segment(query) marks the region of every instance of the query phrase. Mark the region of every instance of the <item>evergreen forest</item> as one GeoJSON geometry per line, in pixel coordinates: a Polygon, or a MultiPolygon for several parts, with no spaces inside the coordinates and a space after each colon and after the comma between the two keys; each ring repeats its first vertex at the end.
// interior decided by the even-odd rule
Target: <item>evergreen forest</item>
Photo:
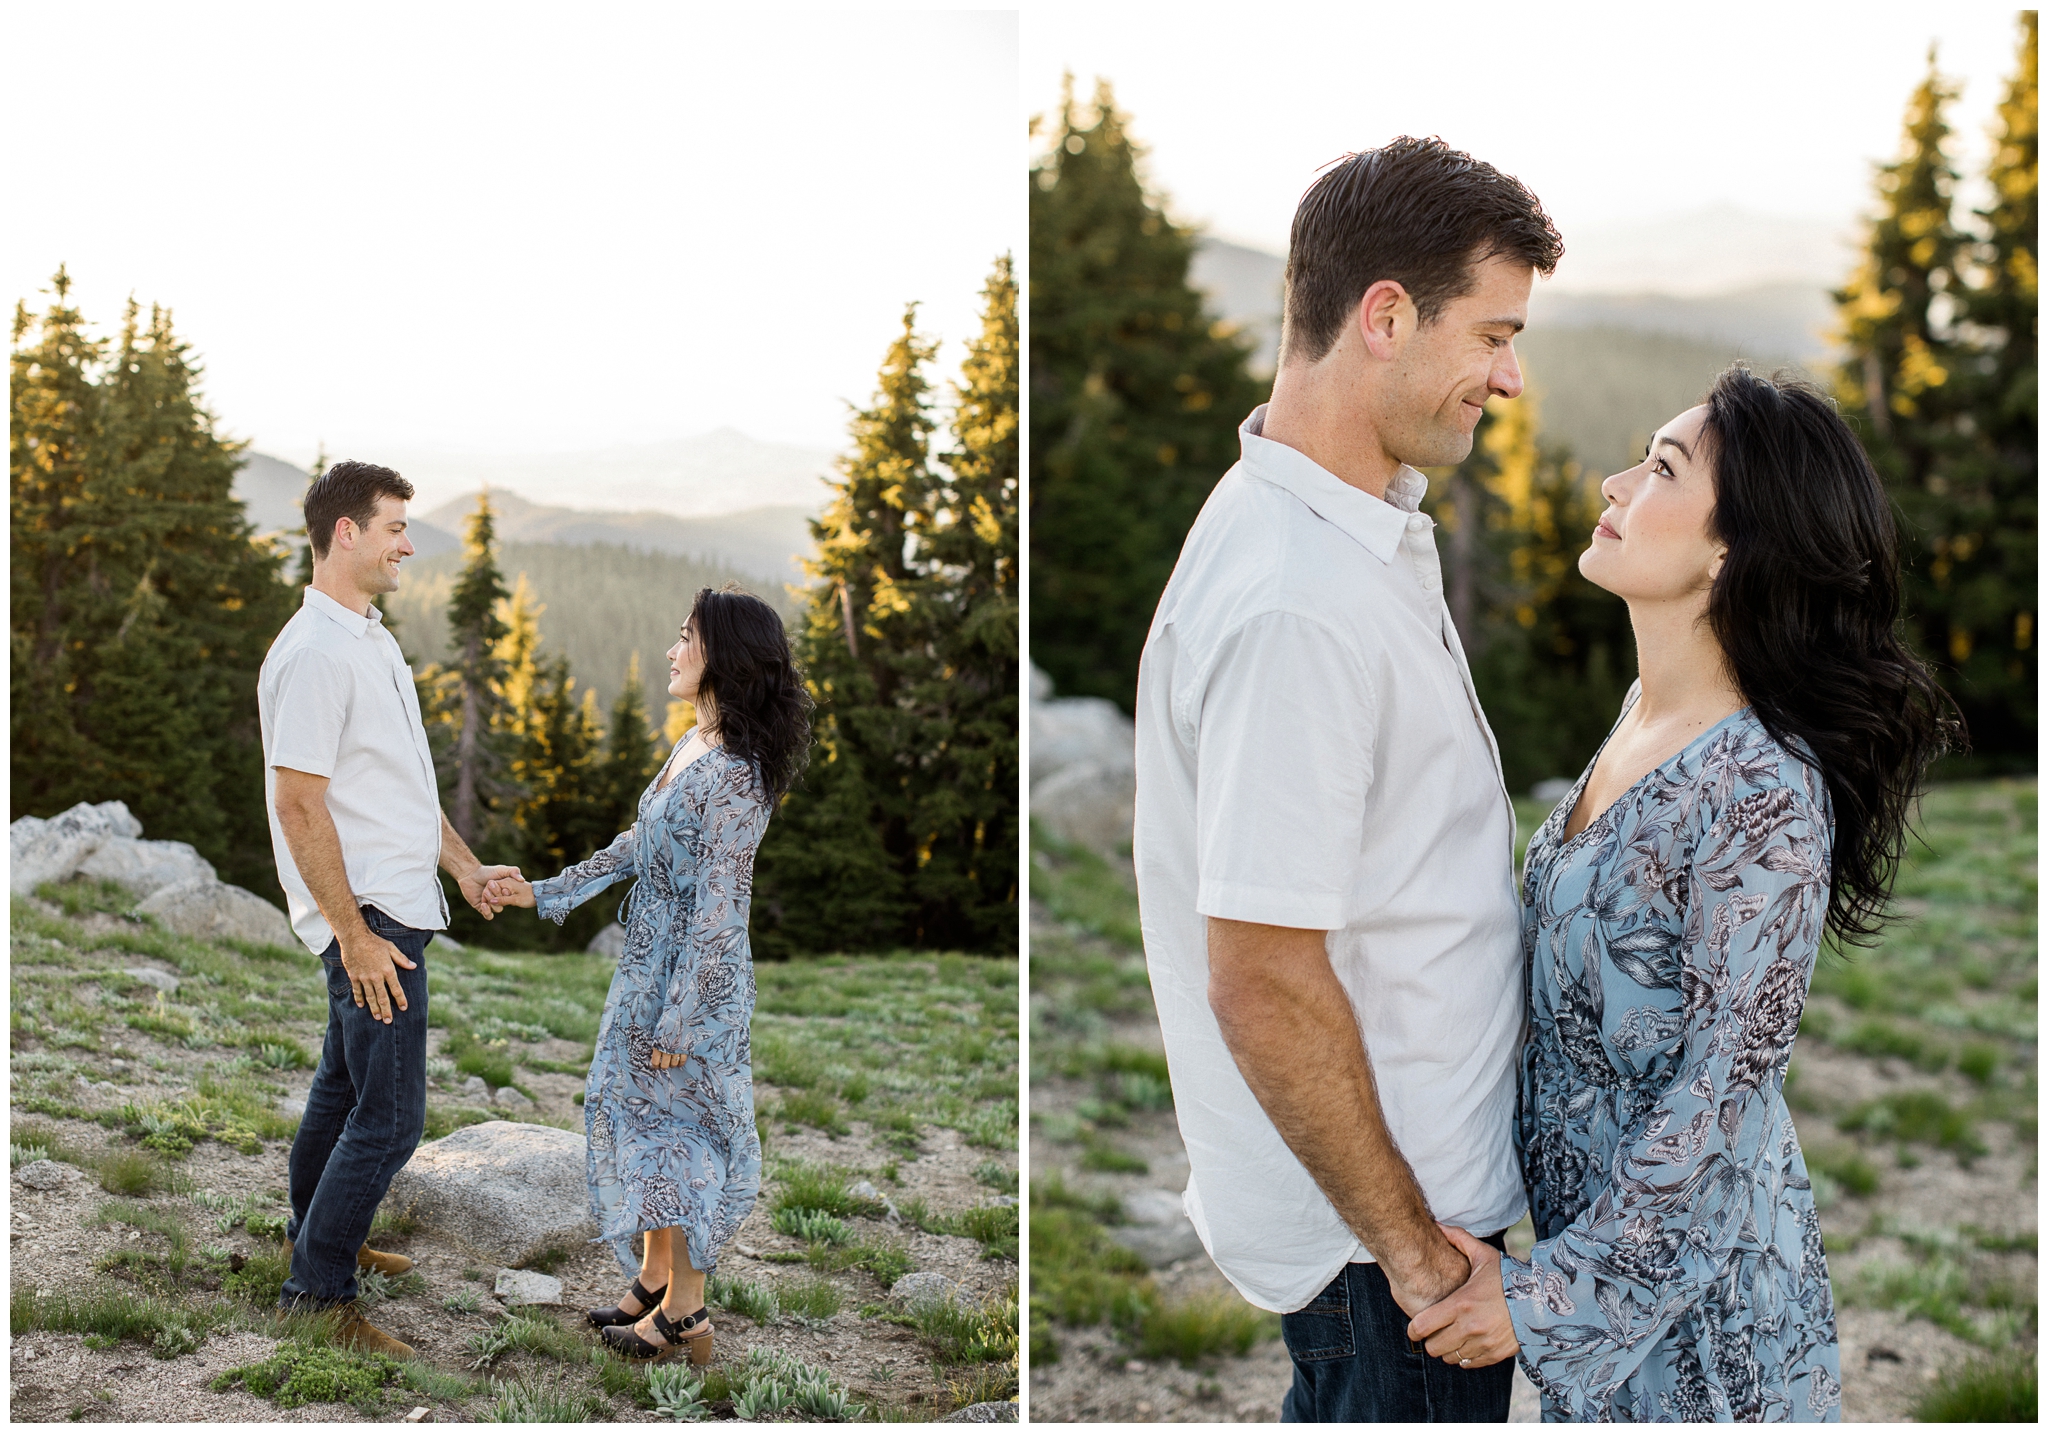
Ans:
{"type": "MultiPolygon", "coordinates": [[[[1956,93],[1930,54],[1926,78],[1907,102],[1899,157],[1876,170],[1860,262],[1837,289],[1833,395],[1862,438],[1896,505],[1906,576],[1905,632],[1956,702],[1969,728],[1969,750],[1943,761],[1947,775],[2033,770],[2036,749],[2037,133],[2036,12],[2027,10],[1994,128],[1987,208],[1963,208],[1946,115],[1956,93]]],[[[1194,515],[1239,452],[1234,429],[1266,395],[1246,367],[1249,339],[1213,319],[1187,275],[1196,235],[1167,218],[1165,198],[1145,191],[1130,120],[1105,82],[1086,105],[1071,94],[1037,134],[1041,151],[1030,172],[1033,660],[1065,695],[1102,695],[1132,710],[1139,656],[1155,606],[1194,515]]],[[[1634,645],[1625,606],[1578,575],[1576,562],[1601,507],[1597,474],[1544,432],[1536,399],[1489,403],[1470,455],[1454,469],[1433,471],[1425,507],[1438,521],[1447,596],[1514,790],[1578,772],[1603,738],[1634,675],[1634,645]]]]}
{"type": "MultiPolygon", "coordinates": [[[[872,406],[856,410],[830,505],[814,523],[808,586],[758,594],[783,613],[817,709],[808,771],[771,823],[757,862],[753,927],[757,957],[924,948],[1014,955],[1017,923],[1019,361],[1015,282],[1006,256],[986,281],[981,329],[943,396],[929,373],[937,345],[917,333],[913,305],[883,360],[872,406]]],[[[269,644],[296,609],[309,571],[282,541],[258,537],[231,488],[244,446],[223,437],[200,395],[201,367],[165,309],[129,308],[117,341],[93,338],[60,269],[41,315],[16,305],[10,397],[11,817],[53,815],[80,801],[124,800],[151,838],[189,841],[229,880],[281,904],[265,812],[255,682],[269,644]]],[[[461,554],[405,567],[402,590],[382,605],[414,671],[447,815],[478,855],[542,877],[593,854],[633,821],[638,798],[695,715],[666,696],[662,656],[698,588],[731,580],[706,564],[620,548],[500,546],[488,491],[466,517],[461,554]],[[551,626],[543,589],[613,621],[551,626]]],[[[581,949],[616,915],[623,888],[576,911],[565,925],[520,923],[522,946],[581,949]]],[[[492,931],[447,885],[456,940],[492,944],[492,931]]]]}

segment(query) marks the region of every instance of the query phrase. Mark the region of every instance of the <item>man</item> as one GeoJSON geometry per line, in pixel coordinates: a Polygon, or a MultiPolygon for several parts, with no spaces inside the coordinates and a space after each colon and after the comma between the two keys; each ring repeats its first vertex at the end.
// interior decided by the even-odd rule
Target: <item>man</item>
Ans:
{"type": "Polygon", "coordinates": [[[1498,1242],[1527,1206],[1510,1136],[1524,991],[1511,860],[1513,812],[1444,600],[1431,520],[1416,511],[1427,482],[1415,468],[1463,460],[1487,399],[1521,392],[1513,340],[1524,324],[1534,273],[1553,271],[1562,243],[1534,197],[1516,181],[1442,144],[1405,138],[1335,165],[1306,193],[1292,225],[1280,368],[1271,399],[1242,425],[1242,457],[1204,504],[1160,602],[1141,662],[1137,709],[1136,863],[1147,956],[1191,1170],[1185,1205],[1215,1263],[1252,1303],[1279,1312],[1296,1373],[1283,1421],[1504,1421],[1513,1363],[1463,1371],[1435,1361],[1405,1338],[1408,1319],[1480,1274],[1437,1220],[1498,1242]]]}
{"type": "Polygon", "coordinates": [[[289,1160],[288,1277],[281,1306],[343,1307],[342,1341],[404,1360],[413,1350],[370,1324],[355,1306],[358,1265],[402,1274],[411,1261],[369,1249],[364,1242],[379,1203],[424,1130],[427,1017],[426,944],[448,922],[436,862],[487,919],[497,911],[485,892],[491,878],[518,870],[482,865],[444,817],[411,673],[372,598],[398,588],[398,565],[415,551],[405,535],[412,486],[390,468],[342,461],[312,485],[303,503],[315,562],[302,607],[273,642],[260,673],[259,696],[273,847],[294,931],[325,963],[331,1013],[324,1047],[289,1160]]]}

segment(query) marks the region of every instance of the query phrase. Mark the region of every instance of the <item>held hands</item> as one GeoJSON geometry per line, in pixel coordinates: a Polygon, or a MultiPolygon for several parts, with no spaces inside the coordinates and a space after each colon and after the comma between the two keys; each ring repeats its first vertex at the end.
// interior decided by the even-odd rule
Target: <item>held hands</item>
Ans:
{"type": "Polygon", "coordinates": [[[1451,1365],[1472,1368],[1488,1366],[1515,1355],[1519,1348],[1505,1297],[1498,1251],[1460,1229],[1439,1225],[1447,1239],[1470,1261],[1471,1275],[1464,1285],[1412,1318],[1406,1333],[1411,1341],[1423,1343],[1429,1354],[1451,1365]]]}
{"type": "Polygon", "coordinates": [[[486,892],[487,898],[501,907],[513,907],[534,908],[536,901],[531,883],[524,880],[516,869],[508,868],[509,874],[499,876],[491,881],[486,892]]]}
{"type": "MultiPolygon", "coordinates": [[[[458,885],[466,901],[486,919],[492,919],[500,908],[508,904],[518,904],[494,896],[493,891],[505,882],[519,882],[520,870],[513,866],[480,865],[457,877],[458,885]]],[[[524,904],[532,905],[530,897],[524,904]]]]}

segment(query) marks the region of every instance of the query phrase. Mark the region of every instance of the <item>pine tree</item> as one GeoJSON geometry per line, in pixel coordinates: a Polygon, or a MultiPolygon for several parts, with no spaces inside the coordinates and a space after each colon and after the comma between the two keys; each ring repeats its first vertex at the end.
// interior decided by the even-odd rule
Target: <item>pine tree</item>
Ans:
{"type": "Polygon", "coordinates": [[[640,796],[659,769],[662,758],[647,718],[638,651],[629,660],[625,681],[613,705],[608,723],[601,769],[595,788],[599,825],[610,827],[601,839],[605,840],[635,824],[640,796]]]}
{"type": "Polygon", "coordinates": [[[1170,222],[1138,179],[1139,154],[1107,83],[1100,85],[1090,116],[1078,113],[1069,82],[1050,147],[1030,174],[1032,445],[1032,657],[1064,693],[1102,695],[1131,710],[1142,642],[1183,540],[1209,491],[1239,455],[1235,429],[1265,395],[1245,369],[1250,346],[1209,316],[1187,277],[1195,236],[1170,222]]]}
{"type": "Polygon", "coordinates": [[[984,288],[983,332],[971,342],[956,391],[952,426],[957,446],[943,457],[947,478],[922,551],[929,564],[916,618],[935,661],[910,696],[923,714],[925,760],[910,819],[920,857],[907,882],[918,944],[983,951],[1015,951],[1017,929],[1018,668],[1018,506],[1019,454],[1017,289],[1008,255],[1000,258],[984,288]]]}
{"type": "Polygon", "coordinates": [[[916,334],[914,305],[884,359],[875,406],[856,411],[851,423],[852,449],[840,462],[836,497],[812,526],[817,555],[805,564],[814,581],[796,652],[816,705],[813,754],[804,784],[787,798],[765,837],[756,865],[755,937],[758,950],[772,955],[905,945],[914,926],[904,872],[916,865],[917,847],[911,816],[921,733],[914,714],[898,704],[908,677],[914,683],[931,658],[910,630],[920,596],[906,538],[936,532],[921,521],[936,512],[928,448],[934,424],[924,370],[936,347],[916,334]]]}
{"type": "Polygon", "coordinates": [[[442,769],[448,820],[474,851],[497,835],[497,811],[514,790],[504,779],[509,754],[499,720],[504,673],[497,649],[508,633],[499,606],[509,595],[496,562],[493,516],[486,490],[465,523],[464,566],[453,587],[448,606],[449,645],[454,659],[445,667],[431,667],[421,674],[434,718],[429,734],[439,735],[437,760],[442,769]]]}
{"type": "Polygon", "coordinates": [[[232,488],[240,447],[219,439],[196,394],[199,373],[165,309],[152,309],[146,327],[132,299],[110,364],[93,379],[100,348],[86,341],[60,271],[58,297],[34,349],[22,350],[26,316],[17,313],[14,430],[15,681],[14,802],[17,813],[58,811],[78,800],[123,799],[153,837],[189,841],[236,883],[267,891],[275,887],[265,814],[254,682],[263,654],[290,611],[275,550],[256,542],[232,488]],[[38,665],[39,646],[54,658],[38,665]]]}

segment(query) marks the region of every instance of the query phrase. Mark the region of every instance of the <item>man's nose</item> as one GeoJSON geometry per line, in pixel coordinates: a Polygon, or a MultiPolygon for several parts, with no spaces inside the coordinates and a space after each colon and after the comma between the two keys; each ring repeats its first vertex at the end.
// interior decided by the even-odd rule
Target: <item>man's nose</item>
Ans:
{"type": "Polygon", "coordinates": [[[1524,389],[1524,378],[1513,346],[1511,342],[1503,348],[1490,377],[1490,387],[1492,392],[1504,398],[1512,399],[1518,397],[1524,389]]]}

